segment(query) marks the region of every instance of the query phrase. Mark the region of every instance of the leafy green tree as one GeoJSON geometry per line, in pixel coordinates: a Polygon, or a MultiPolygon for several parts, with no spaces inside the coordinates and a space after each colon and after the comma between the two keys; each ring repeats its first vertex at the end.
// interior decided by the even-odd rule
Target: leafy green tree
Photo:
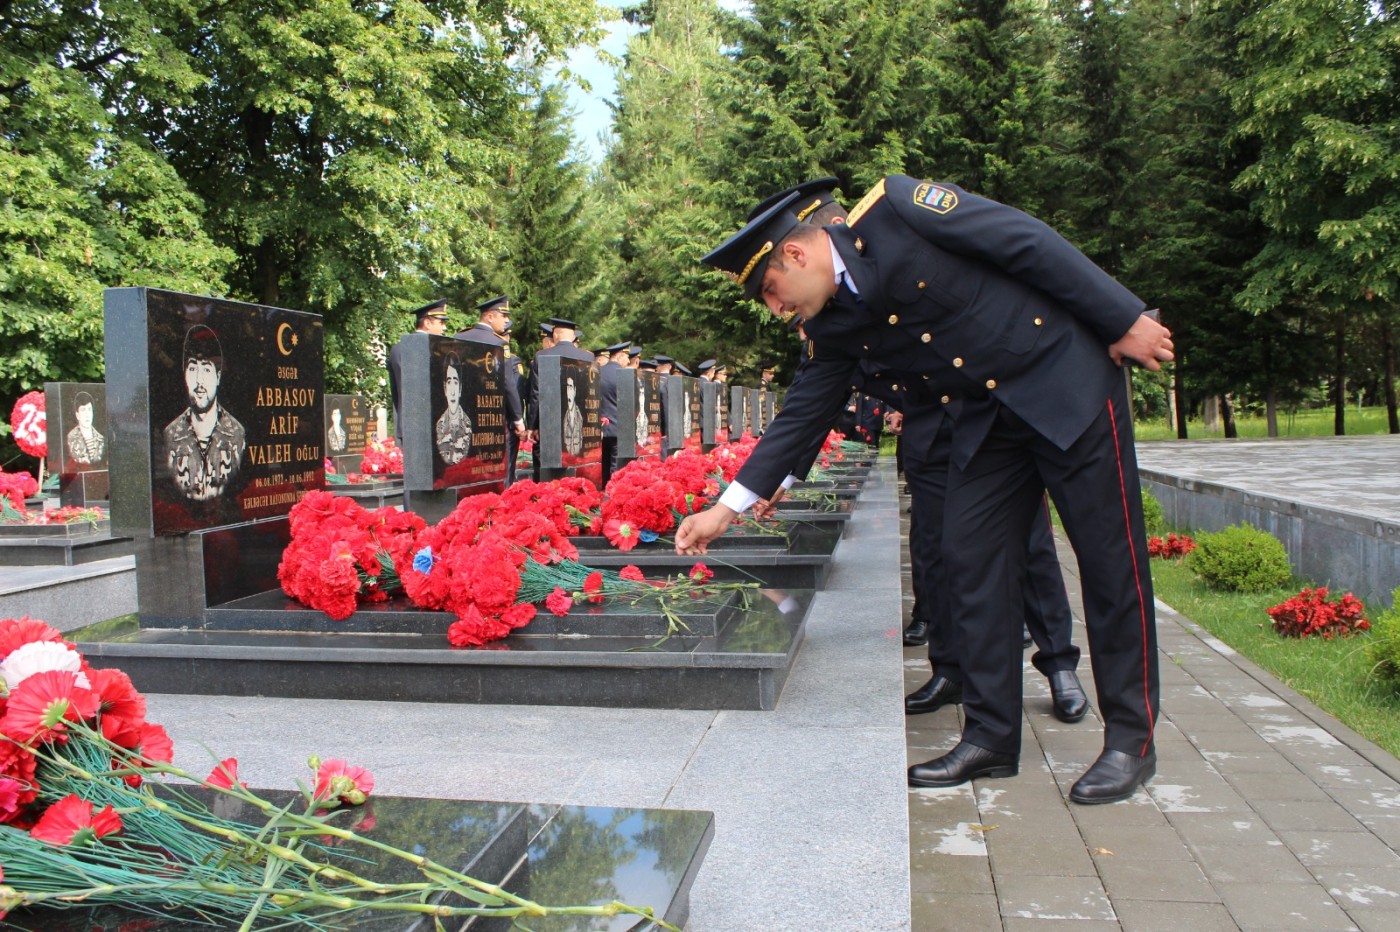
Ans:
{"type": "MultiPolygon", "coordinates": [[[[8,406],[16,396],[49,380],[99,380],[103,379],[102,292],[105,287],[144,285],[199,292],[222,292],[232,255],[215,245],[203,229],[203,204],[144,138],[117,120],[106,102],[133,88],[177,99],[196,79],[165,37],[170,30],[192,25],[183,3],[110,1],[85,3],[0,5],[0,204],[0,401],[4,402],[3,432],[8,433],[8,406]]],[[[0,450],[0,461],[14,455],[0,450]]]]}
{"type": "Polygon", "coordinates": [[[497,293],[511,294],[517,339],[532,340],[538,323],[551,315],[580,319],[588,330],[594,308],[603,301],[604,283],[599,271],[606,245],[595,194],[589,185],[590,167],[578,153],[562,85],[544,87],[536,98],[525,101],[512,149],[518,154],[499,179],[491,212],[482,219],[495,229],[497,252],[469,272],[476,283],[463,297],[468,304],[497,293]]]}
{"type": "Polygon", "coordinates": [[[1344,433],[1346,334],[1359,326],[1365,307],[1379,301],[1384,318],[1391,319],[1400,282],[1400,192],[1393,181],[1400,173],[1400,89],[1396,86],[1400,55],[1393,5],[1362,0],[1286,0],[1276,3],[1248,6],[1240,24],[1244,75],[1232,88],[1240,137],[1257,145],[1258,158],[1240,174],[1238,182],[1271,235],[1247,266],[1248,279],[1239,299],[1243,307],[1260,314],[1284,307],[1306,307],[1327,318],[1333,345],[1333,398],[1337,433],[1344,433]]]}
{"type": "Polygon", "coordinates": [[[434,286],[455,279],[459,262],[486,259],[496,248],[494,232],[476,218],[490,206],[492,186],[511,156],[509,145],[520,98],[520,74],[593,37],[600,13],[592,0],[512,0],[484,5],[461,0],[373,3],[358,0],[231,0],[170,37],[204,80],[178,107],[132,95],[119,101],[121,119],[145,132],[207,206],[209,230],[238,257],[229,280],[234,295],[326,314],[328,387],[354,387],[380,366],[367,347],[366,333],[392,343],[401,327],[383,325],[384,311],[408,309],[434,286]]]}
{"type": "Polygon", "coordinates": [[[1052,90],[1048,67],[1052,49],[1050,26],[1041,4],[1024,0],[949,0],[939,9],[941,39],[935,44],[937,68],[931,88],[938,112],[928,150],[912,167],[915,173],[956,182],[978,194],[1011,204],[1032,213],[1040,213],[1046,193],[1044,179],[1051,156],[1046,133],[1052,90]]]}

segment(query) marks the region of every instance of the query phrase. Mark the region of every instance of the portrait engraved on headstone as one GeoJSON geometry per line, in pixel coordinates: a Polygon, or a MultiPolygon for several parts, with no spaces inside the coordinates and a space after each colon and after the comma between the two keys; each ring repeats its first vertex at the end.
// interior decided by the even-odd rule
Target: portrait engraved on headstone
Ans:
{"type": "Polygon", "coordinates": [[[635,444],[640,447],[645,447],[649,441],[651,432],[650,427],[648,399],[648,384],[639,378],[637,384],[637,397],[635,437],[635,444]]]}
{"type": "Polygon", "coordinates": [[[190,501],[203,502],[219,498],[238,480],[247,443],[243,424],[220,402],[219,391],[227,362],[217,333],[209,325],[197,324],[186,330],[182,361],[187,407],[163,428],[166,470],[179,492],[190,501]]]}
{"type": "Polygon", "coordinates": [[[69,461],[77,466],[91,469],[100,467],[104,462],[106,454],[106,437],[95,425],[95,399],[89,391],[79,391],[73,397],[73,415],[75,426],[66,434],[65,445],[69,461]]]}
{"type": "Polygon", "coordinates": [[[324,488],[322,319],[316,314],[147,288],[107,289],[104,316],[110,469],[114,531],[135,536],[167,536],[284,515],[310,490],[324,488]]]}
{"type": "Polygon", "coordinates": [[[584,439],[584,416],[577,400],[577,387],[574,376],[566,372],[564,376],[564,386],[565,406],[563,424],[563,447],[566,454],[578,457],[582,452],[584,439]]]}
{"type": "Polygon", "coordinates": [[[463,365],[460,358],[453,353],[444,360],[442,382],[446,409],[435,423],[435,445],[438,456],[449,465],[457,464],[467,457],[471,450],[472,432],[472,421],[461,406],[463,365]]]}
{"type": "Polygon", "coordinates": [[[329,454],[338,454],[346,451],[348,444],[348,435],[343,424],[344,418],[342,409],[338,406],[331,409],[331,422],[326,432],[327,450],[329,454]]]}

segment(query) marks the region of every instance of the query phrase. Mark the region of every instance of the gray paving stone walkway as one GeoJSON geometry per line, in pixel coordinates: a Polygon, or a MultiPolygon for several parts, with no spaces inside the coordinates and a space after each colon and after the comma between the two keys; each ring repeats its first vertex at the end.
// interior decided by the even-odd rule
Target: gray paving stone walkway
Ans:
{"type": "MultiPolygon", "coordinates": [[[[1102,729],[1094,713],[1078,724],[1066,725],[1051,716],[1046,681],[1026,662],[1023,752],[1020,775],[946,790],[910,790],[911,915],[914,932],[937,930],[1056,928],[1155,930],[1400,930],[1400,762],[1319,709],[1180,614],[1158,602],[1163,717],[1157,731],[1158,771],[1148,790],[1123,803],[1086,808],[1067,802],[1068,788],[1100,750],[1102,729]]],[[[909,763],[926,760],[954,746],[960,727],[960,711],[949,708],[906,720],[909,763]]],[[[1076,642],[1084,646],[1077,565],[1063,539],[1060,554],[1076,615],[1076,642]]],[[[905,649],[906,689],[925,683],[929,668],[923,648],[905,649]]],[[[1092,697],[1092,674],[1086,657],[1079,672],[1092,697]]]]}

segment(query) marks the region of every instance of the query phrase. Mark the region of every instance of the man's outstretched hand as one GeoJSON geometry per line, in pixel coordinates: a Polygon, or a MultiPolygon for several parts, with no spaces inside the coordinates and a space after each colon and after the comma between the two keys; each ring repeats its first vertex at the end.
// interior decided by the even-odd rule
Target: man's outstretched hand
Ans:
{"type": "Polygon", "coordinates": [[[707,553],[708,543],[721,536],[738,514],[722,504],[717,504],[702,512],[685,517],[675,535],[677,555],[691,555],[707,553]]]}
{"type": "Polygon", "coordinates": [[[1130,358],[1149,370],[1154,371],[1161,369],[1161,362],[1174,359],[1171,331],[1144,313],[1125,335],[1108,348],[1114,363],[1121,365],[1125,358],[1130,358]]]}

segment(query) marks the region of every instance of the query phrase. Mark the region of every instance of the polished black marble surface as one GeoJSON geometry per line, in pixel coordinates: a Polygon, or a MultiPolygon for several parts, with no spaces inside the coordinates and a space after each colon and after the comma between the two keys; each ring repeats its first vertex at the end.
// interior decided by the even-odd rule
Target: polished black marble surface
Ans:
{"type": "Polygon", "coordinates": [[[123,668],[141,690],[177,693],[371,699],[394,701],[513,703],[661,708],[773,708],[796,655],[813,592],[745,589],[746,611],[730,610],[716,616],[717,631],[681,630],[669,637],[649,618],[630,635],[532,632],[528,625],[505,639],[477,648],[453,648],[446,642],[446,617],[438,632],[420,634],[369,632],[239,631],[148,626],[130,616],[70,633],[93,666],[123,668]]]}
{"type": "MultiPolygon", "coordinates": [[[[402,593],[384,602],[367,603],[347,619],[335,622],[319,611],[308,608],[278,590],[240,598],[206,610],[204,628],[228,631],[303,632],[336,635],[362,633],[441,636],[455,619],[451,613],[417,608],[402,593]]],[[[518,631],[518,636],[577,635],[657,638],[667,634],[667,619],[658,613],[655,599],[633,601],[620,597],[609,597],[599,604],[577,603],[565,616],[556,616],[541,605],[534,619],[518,631]]],[[[732,592],[719,592],[712,598],[686,599],[676,606],[677,617],[693,635],[716,635],[739,608],[739,595],[732,592]]]]}
{"type": "MultiPolygon", "coordinates": [[[[616,900],[649,907],[669,922],[681,927],[689,914],[689,892],[715,832],[713,813],[699,811],[610,808],[373,796],[363,807],[348,808],[340,824],[381,843],[417,853],[547,906],[601,905],[616,900]]],[[[106,906],[100,909],[18,910],[9,914],[4,927],[39,932],[94,932],[114,930],[149,932],[194,932],[212,927],[188,919],[155,916],[106,906]]],[[[367,847],[329,850],[326,858],[364,876],[391,883],[417,881],[422,876],[407,862],[367,847]]],[[[362,910],[325,921],[329,928],[369,932],[431,932],[431,921],[362,910]]],[[[651,929],[656,925],[635,916],[595,917],[554,916],[530,920],[530,927],[540,932],[651,929]]],[[[221,799],[213,804],[222,816],[260,826],[265,820],[237,800],[221,799]]],[[[444,920],[448,929],[494,932],[511,928],[507,920],[444,920]]],[[[275,790],[261,795],[284,804],[293,794],[275,790]]],[[[467,901],[448,894],[434,902],[466,907],[467,901]]],[[[197,789],[191,795],[204,801],[213,795],[197,789]]]]}

